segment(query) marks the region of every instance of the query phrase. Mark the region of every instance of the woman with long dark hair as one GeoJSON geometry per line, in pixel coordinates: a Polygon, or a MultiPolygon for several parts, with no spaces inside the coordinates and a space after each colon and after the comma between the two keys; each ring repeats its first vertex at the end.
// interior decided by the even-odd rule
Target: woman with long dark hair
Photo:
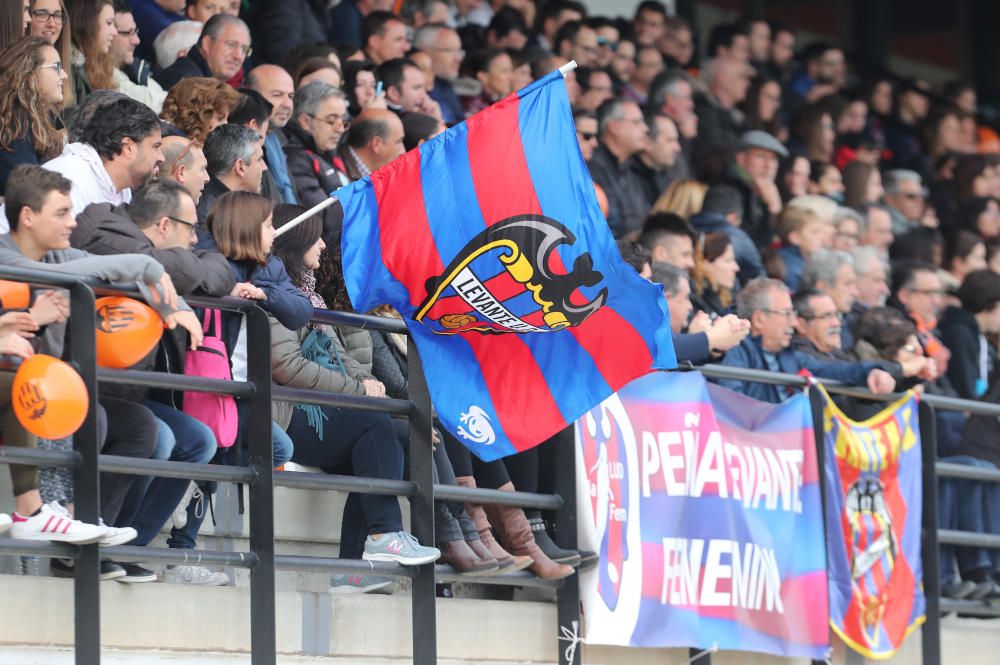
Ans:
{"type": "Polygon", "coordinates": [[[77,105],[94,90],[101,89],[113,90],[117,88],[113,79],[114,62],[109,53],[116,33],[114,6],[112,0],[75,0],[68,6],[70,22],[73,26],[72,40],[73,44],[72,61],[74,94],[77,105]]]}
{"type": "MultiPolygon", "coordinates": [[[[296,442],[292,462],[320,468],[327,473],[349,473],[362,477],[401,480],[403,476],[403,451],[388,414],[279,402],[273,405],[274,418],[296,442]]],[[[271,328],[272,377],[280,385],[360,396],[385,397],[385,387],[348,354],[337,328],[313,322],[292,331],[274,319],[271,328]]],[[[406,565],[419,565],[436,560],[441,554],[437,549],[420,545],[413,536],[403,530],[402,517],[396,497],[352,492],[347,499],[341,526],[340,558],[393,561],[406,565]],[[396,540],[403,548],[396,554],[387,544],[396,540]]],[[[326,303],[317,291],[315,273],[325,248],[322,218],[313,216],[280,237],[274,245],[274,255],[284,263],[295,286],[307,296],[315,309],[326,309],[326,303]]],[[[391,579],[364,575],[360,581],[340,574],[332,578],[332,591],[376,591],[390,586],[391,579]]],[[[459,532],[458,539],[466,551],[464,557],[456,553],[460,543],[446,543],[451,565],[464,563],[463,573],[498,568],[494,560],[492,566],[484,565],[466,545],[459,532]]],[[[275,211],[278,228],[305,211],[304,207],[282,204],[275,211]]]]}
{"type": "Polygon", "coordinates": [[[5,191],[7,178],[18,164],[39,164],[61,154],[65,141],[65,132],[57,116],[62,103],[66,74],[59,54],[54,47],[40,37],[26,37],[14,43],[0,54],[0,88],[6,92],[0,96],[0,196],[5,191]]]}

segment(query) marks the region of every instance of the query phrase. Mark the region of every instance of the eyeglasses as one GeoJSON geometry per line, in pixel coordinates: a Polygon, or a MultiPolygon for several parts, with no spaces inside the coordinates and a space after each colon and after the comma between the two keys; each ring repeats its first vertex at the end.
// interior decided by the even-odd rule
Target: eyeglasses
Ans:
{"type": "Polygon", "coordinates": [[[822,314],[818,314],[810,316],[802,316],[803,319],[807,321],[819,320],[820,321],[830,321],[835,320],[840,321],[842,317],[841,313],[834,311],[822,314]]]}
{"type": "Polygon", "coordinates": [[[139,31],[138,27],[136,27],[128,31],[118,30],[117,32],[119,36],[126,38],[130,38],[134,36],[137,37],[139,36],[139,31]]]}
{"type": "Polygon", "coordinates": [[[581,139],[585,141],[592,141],[597,139],[597,134],[589,132],[577,132],[581,139]]]}
{"type": "Polygon", "coordinates": [[[795,317],[796,315],[795,311],[790,309],[788,310],[777,310],[764,308],[760,311],[766,312],[765,313],[777,315],[787,319],[795,317]]]}
{"type": "Polygon", "coordinates": [[[908,192],[904,192],[899,194],[904,198],[910,200],[923,200],[925,196],[921,193],[908,192]]]}
{"type": "Polygon", "coordinates": [[[438,47],[433,47],[432,50],[439,52],[445,53],[458,56],[460,58],[464,59],[466,52],[465,50],[461,48],[457,49],[438,47]]]}
{"type": "Polygon", "coordinates": [[[944,291],[940,289],[921,289],[906,287],[906,290],[911,292],[929,296],[944,296],[944,291]]]}
{"type": "Polygon", "coordinates": [[[66,16],[65,12],[61,11],[51,12],[44,9],[36,9],[29,12],[33,19],[33,20],[37,20],[41,23],[48,22],[50,18],[57,24],[63,24],[66,16]]]}
{"type": "Polygon", "coordinates": [[[909,344],[902,347],[901,346],[901,350],[910,353],[916,354],[919,350],[922,356],[922,349],[915,345],[909,344]]]}
{"type": "Polygon", "coordinates": [[[171,216],[167,215],[166,217],[172,221],[179,224],[183,225],[187,227],[190,234],[194,235],[196,232],[196,223],[194,223],[171,216]]]}
{"type": "Polygon", "coordinates": [[[322,118],[311,114],[306,114],[311,118],[317,121],[322,122],[328,125],[332,128],[336,128],[339,125],[345,128],[350,124],[350,118],[349,114],[344,114],[340,115],[336,114],[332,114],[326,118],[322,118]]]}
{"type": "Polygon", "coordinates": [[[49,68],[54,70],[57,75],[61,75],[64,70],[64,68],[61,62],[57,62],[53,63],[47,64],[37,66],[36,69],[44,69],[49,68]]]}
{"type": "Polygon", "coordinates": [[[245,45],[233,40],[227,40],[222,43],[229,50],[240,50],[244,57],[249,57],[252,53],[252,47],[248,45],[245,45]]]}

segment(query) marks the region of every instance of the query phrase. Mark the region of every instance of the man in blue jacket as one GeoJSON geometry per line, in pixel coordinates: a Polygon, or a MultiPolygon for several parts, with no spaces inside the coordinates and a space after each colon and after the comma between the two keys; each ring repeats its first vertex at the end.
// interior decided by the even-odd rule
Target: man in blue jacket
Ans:
{"type": "MultiPolygon", "coordinates": [[[[836,380],[855,386],[867,386],[873,394],[891,393],[895,388],[895,381],[879,362],[828,362],[790,348],[794,330],[795,313],[789,291],[782,282],[768,278],[758,278],[746,285],[737,298],[737,315],[751,321],[751,334],[738,346],[727,352],[722,365],[790,374],[796,374],[804,370],[818,377],[836,380]]],[[[743,380],[719,379],[720,385],[758,400],[778,404],[791,395],[794,389],[783,386],[743,380]]]]}

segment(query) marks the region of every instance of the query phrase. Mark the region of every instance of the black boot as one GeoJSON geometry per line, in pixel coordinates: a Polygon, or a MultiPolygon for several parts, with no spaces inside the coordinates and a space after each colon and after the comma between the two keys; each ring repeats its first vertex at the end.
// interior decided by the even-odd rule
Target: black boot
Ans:
{"type": "Polygon", "coordinates": [[[581,559],[580,554],[576,551],[559,548],[552,540],[546,531],[544,521],[539,517],[528,518],[528,520],[536,542],[545,554],[551,559],[556,562],[575,567],[579,566],[581,559]]]}

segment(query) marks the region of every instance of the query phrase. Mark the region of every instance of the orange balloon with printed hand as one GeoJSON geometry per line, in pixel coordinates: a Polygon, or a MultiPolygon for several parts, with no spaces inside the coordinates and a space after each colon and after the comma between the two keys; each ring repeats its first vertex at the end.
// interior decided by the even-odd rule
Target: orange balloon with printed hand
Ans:
{"type": "Polygon", "coordinates": [[[3,280],[0,280],[0,308],[7,309],[18,309],[27,308],[30,304],[30,288],[26,283],[3,280]]]}
{"type": "Polygon", "coordinates": [[[163,321],[155,311],[145,304],[130,298],[113,296],[99,298],[96,302],[96,346],[97,364],[102,367],[119,369],[131,367],[148,355],[156,346],[162,337],[163,329],[163,321]]]}
{"type": "Polygon", "coordinates": [[[61,439],[74,434],[84,422],[89,406],[89,397],[83,380],[71,366],[61,360],[42,354],[36,354],[22,362],[13,380],[11,391],[11,399],[14,412],[18,420],[27,431],[41,438],[50,439],[61,439]]]}

